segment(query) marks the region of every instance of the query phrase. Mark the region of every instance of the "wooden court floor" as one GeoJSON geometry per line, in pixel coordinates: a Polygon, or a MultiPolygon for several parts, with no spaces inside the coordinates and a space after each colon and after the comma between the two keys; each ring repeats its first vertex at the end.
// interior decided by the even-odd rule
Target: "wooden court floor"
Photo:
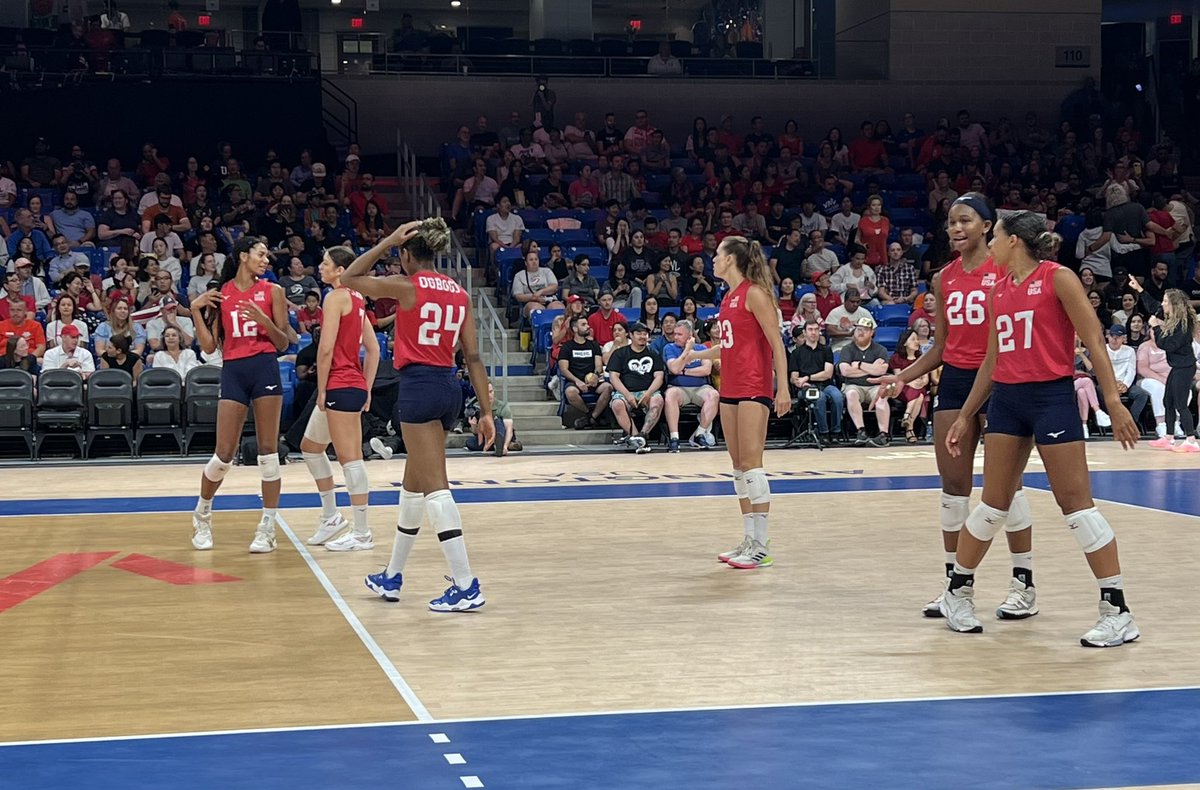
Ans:
{"type": "MultiPolygon", "coordinates": [[[[489,602],[479,613],[448,616],[427,612],[424,602],[444,590],[445,565],[431,530],[424,529],[406,569],[404,601],[386,605],[363,588],[362,577],[388,561],[402,461],[372,463],[374,551],[349,554],[300,549],[281,531],[279,552],[257,557],[246,552],[257,515],[248,509],[216,513],[214,552],[193,552],[188,517],[178,502],[194,493],[199,465],[113,468],[63,489],[91,514],[43,515],[28,494],[49,476],[84,474],[77,467],[9,470],[0,575],[0,642],[18,648],[0,653],[8,693],[0,697],[0,741],[410,720],[424,716],[445,719],[742,705],[1200,686],[1200,612],[1193,589],[1162,569],[1194,563],[1196,517],[1171,511],[1170,481],[1160,510],[1141,503],[1100,505],[1118,533],[1129,599],[1144,634],[1141,642],[1116,650],[1084,651],[1077,638],[1096,618],[1095,585],[1048,492],[1031,487],[1040,616],[1018,623],[986,622],[983,635],[956,635],[918,612],[940,585],[941,556],[931,453],[896,449],[769,452],[766,467],[779,482],[817,489],[775,496],[772,519],[774,568],[739,573],[714,560],[741,537],[724,454],[549,456],[452,460],[471,560],[489,602]],[[399,674],[419,706],[405,703],[393,676],[399,674]],[[101,480],[125,480],[115,503],[101,480]],[[58,581],[72,561],[90,566],[58,581]]],[[[1141,448],[1131,454],[1092,444],[1093,471],[1153,473],[1175,480],[1190,460],[1141,448]]],[[[305,467],[286,466],[284,522],[302,542],[311,533],[317,510],[305,467]]],[[[980,570],[977,599],[984,614],[1002,600],[1009,578],[1007,550],[998,544],[980,570]]],[[[253,469],[234,468],[221,494],[239,503],[257,488],[253,469]]]]}

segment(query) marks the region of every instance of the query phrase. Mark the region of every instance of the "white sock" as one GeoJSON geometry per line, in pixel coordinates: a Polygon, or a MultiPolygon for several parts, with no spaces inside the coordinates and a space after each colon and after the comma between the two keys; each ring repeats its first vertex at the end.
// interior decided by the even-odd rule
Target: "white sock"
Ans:
{"type": "Polygon", "coordinates": [[[747,537],[753,538],[755,534],[756,521],[753,513],[747,513],[743,515],[744,536],[747,537]]]}
{"type": "Polygon", "coordinates": [[[273,529],[276,523],[277,509],[269,508],[263,508],[262,513],[262,517],[265,519],[269,519],[270,528],[273,529]]]}
{"type": "Polygon", "coordinates": [[[1012,564],[1014,568],[1024,568],[1028,570],[1033,570],[1033,553],[1032,551],[1020,553],[1010,553],[1012,564]]]}
{"type": "Polygon", "coordinates": [[[202,497],[198,497],[197,503],[195,508],[195,512],[200,515],[209,515],[212,511],[213,499],[206,499],[202,497]]]}
{"type": "Polygon", "coordinates": [[[336,495],[335,490],[331,488],[329,491],[318,491],[321,500],[322,508],[322,517],[326,520],[337,515],[336,495]]]}
{"type": "Polygon", "coordinates": [[[474,576],[470,567],[464,539],[462,535],[462,525],[460,513],[450,491],[442,490],[431,493],[425,497],[425,503],[431,524],[438,534],[439,545],[450,569],[454,584],[464,590],[471,586],[474,576]],[[448,533],[453,537],[445,537],[448,533]]]}
{"type": "Polygon", "coordinates": [[[353,532],[358,535],[365,536],[370,534],[368,523],[368,505],[356,505],[352,506],[353,518],[353,532]]]}
{"type": "Polygon", "coordinates": [[[1100,589],[1120,589],[1122,586],[1122,576],[1118,574],[1114,576],[1101,578],[1097,579],[1100,589]]]}
{"type": "Polygon", "coordinates": [[[1157,437],[1160,438],[1164,438],[1166,435],[1166,430],[1165,423],[1157,423],[1155,428],[1157,437]]]}
{"type": "Polygon", "coordinates": [[[402,486],[397,521],[397,529],[392,549],[392,553],[385,574],[390,577],[402,571],[425,517],[425,506],[423,494],[407,491],[402,486]]]}
{"type": "Polygon", "coordinates": [[[1082,423],[1082,428],[1083,436],[1086,440],[1090,436],[1087,423],[1086,421],[1082,423]]]}
{"type": "Polygon", "coordinates": [[[955,564],[956,560],[956,552],[952,551],[946,551],[945,553],[944,562],[951,565],[955,564]]]}
{"type": "Polygon", "coordinates": [[[670,434],[670,438],[674,440],[678,440],[679,439],[679,435],[678,431],[671,431],[670,434]]]}
{"type": "Polygon", "coordinates": [[[759,543],[765,546],[768,539],[768,519],[769,513],[756,513],[752,514],[754,522],[753,533],[753,538],[759,543]]]}

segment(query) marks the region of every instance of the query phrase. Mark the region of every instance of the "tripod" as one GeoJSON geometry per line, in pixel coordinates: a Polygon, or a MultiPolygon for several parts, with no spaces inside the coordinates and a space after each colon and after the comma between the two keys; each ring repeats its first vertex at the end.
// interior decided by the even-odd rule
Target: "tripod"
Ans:
{"type": "MultiPolygon", "coordinates": [[[[814,447],[819,450],[823,451],[824,447],[818,434],[816,420],[815,399],[811,400],[801,397],[794,401],[791,413],[792,436],[784,446],[784,449],[795,447],[814,447]]],[[[801,392],[802,397],[805,392],[801,392]]]]}

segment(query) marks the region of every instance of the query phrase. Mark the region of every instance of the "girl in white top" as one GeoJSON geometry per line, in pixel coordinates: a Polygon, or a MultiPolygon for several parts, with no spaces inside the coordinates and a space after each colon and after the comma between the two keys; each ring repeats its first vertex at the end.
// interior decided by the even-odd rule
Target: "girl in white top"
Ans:
{"type": "Polygon", "coordinates": [[[208,288],[208,283],[216,277],[218,263],[214,253],[202,253],[198,258],[196,273],[190,278],[187,290],[187,294],[189,302],[204,293],[208,288]]]}
{"type": "Polygon", "coordinates": [[[153,368],[158,369],[170,369],[178,373],[181,379],[185,379],[188,372],[201,364],[191,349],[181,348],[181,338],[179,330],[174,327],[167,327],[163,333],[164,348],[153,355],[153,368]]]}
{"type": "Polygon", "coordinates": [[[843,245],[848,244],[856,232],[862,216],[854,211],[852,198],[848,197],[842,198],[841,211],[833,216],[829,222],[830,230],[838,234],[843,245]]]}
{"type": "Polygon", "coordinates": [[[46,325],[45,334],[48,349],[59,345],[63,326],[70,325],[76,327],[79,331],[81,345],[87,345],[89,338],[89,333],[87,325],[82,319],[76,317],[77,312],[81,313],[73,296],[64,292],[59,297],[52,307],[53,320],[46,325]]]}
{"type": "Polygon", "coordinates": [[[1088,214],[1087,227],[1080,233],[1076,245],[1076,257],[1081,261],[1080,266],[1089,268],[1099,277],[1109,280],[1112,276],[1111,256],[1115,253],[1128,253],[1142,248],[1136,244],[1121,244],[1111,232],[1104,230],[1102,212],[1094,210],[1088,214]]]}

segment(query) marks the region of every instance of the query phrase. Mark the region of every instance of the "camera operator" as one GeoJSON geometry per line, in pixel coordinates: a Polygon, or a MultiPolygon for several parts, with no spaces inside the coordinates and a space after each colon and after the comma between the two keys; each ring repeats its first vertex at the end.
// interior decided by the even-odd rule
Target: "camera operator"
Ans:
{"type": "Polygon", "coordinates": [[[554,110],[557,100],[556,93],[548,87],[548,78],[544,75],[540,75],[535,78],[537,86],[531,101],[534,112],[534,127],[540,126],[547,129],[555,127],[554,110]]]}
{"type": "Polygon", "coordinates": [[[808,402],[810,408],[815,409],[817,417],[817,429],[823,442],[830,442],[832,436],[840,436],[842,432],[842,417],[844,409],[844,396],[834,383],[834,361],[832,349],[822,340],[820,323],[814,319],[810,319],[792,331],[797,344],[788,358],[789,379],[798,409],[800,400],[808,402]]]}

